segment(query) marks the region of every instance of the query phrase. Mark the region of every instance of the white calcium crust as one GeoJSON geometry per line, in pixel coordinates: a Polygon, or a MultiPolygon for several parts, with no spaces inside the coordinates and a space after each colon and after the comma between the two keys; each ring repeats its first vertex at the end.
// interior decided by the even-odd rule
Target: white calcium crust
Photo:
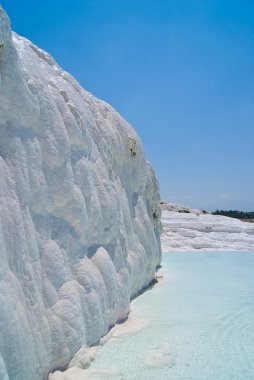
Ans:
{"type": "Polygon", "coordinates": [[[161,259],[160,242],[159,194],[158,185],[150,165],[146,161],[142,144],[133,129],[107,104],[97,99],[86,91],[68,74],[59,67],[51,56],[28,41],[11,32],[8,17],[0,10],[0,148],[0,378],[6,380],[45,380],[51,370],[65,368],[78,350],[96,343],[115,322],[127,317],[131,297],[149,284],[161,259]]]}

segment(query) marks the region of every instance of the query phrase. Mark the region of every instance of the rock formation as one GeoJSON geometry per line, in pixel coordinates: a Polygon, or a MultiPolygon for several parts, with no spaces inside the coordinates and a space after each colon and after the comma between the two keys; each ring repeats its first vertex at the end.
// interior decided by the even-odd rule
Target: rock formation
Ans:
{"type": "Polygon", "coordinates": [[[133,129],[107,104],[97,99],[82,88],[74,78],[61,69],[50,55],[11,31],[8,16],[0,8],[0,380],[38,380],[47,379],[49,371],[66,368],[77,351],[95,343],[118,321],[127,317],[131,297],[149,284],[161,259],[160,245],[159,190],[152,168],[146,161],[142,144],[133,129]]]}
{"type": "Polygon", "coordinates": [[[188,207],[173,204],[161,201],[163,232],[161,238],[163,252],[190,251],[254,251],[254,224],[245,222],[240,220],[218,215],[213,215],[197,209],[192,209],[188,207]]]}

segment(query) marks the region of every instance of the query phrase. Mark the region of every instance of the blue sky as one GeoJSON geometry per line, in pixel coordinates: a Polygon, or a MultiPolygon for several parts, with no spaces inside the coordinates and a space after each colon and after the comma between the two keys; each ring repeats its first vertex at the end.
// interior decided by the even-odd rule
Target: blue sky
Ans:
{"type": "Polygon", "coordinates": [[[39,1],[2,0],[2,5],[10,16],[13,29],[46,50],[90,92],[108,102],[126,119],[131,123],[143,141],[147,156],[155,168],[160,184],[162,198],[173,202],[210,210],[218,208],[254,211],[254,1],[201,0],[79,0],[71,1],[49,0],[39,1]]]}

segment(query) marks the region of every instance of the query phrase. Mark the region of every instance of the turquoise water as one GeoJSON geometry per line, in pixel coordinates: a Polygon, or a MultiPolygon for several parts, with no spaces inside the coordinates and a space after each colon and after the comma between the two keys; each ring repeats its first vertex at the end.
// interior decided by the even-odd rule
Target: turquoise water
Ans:
{"type": "Polygon", "coordinates": [[[254,253],[226,253],[176,253],[164,254],[162,263],[163,267],[164,281],[158,284],[134,300],[133,307],[138,316],[145,319],[149,322],[144,328],[132,335],[116,340],[109,341],[99,352],[89,371],[99,371],[98,380],[108,379],[127,380],[254,380],[254,253]]]}

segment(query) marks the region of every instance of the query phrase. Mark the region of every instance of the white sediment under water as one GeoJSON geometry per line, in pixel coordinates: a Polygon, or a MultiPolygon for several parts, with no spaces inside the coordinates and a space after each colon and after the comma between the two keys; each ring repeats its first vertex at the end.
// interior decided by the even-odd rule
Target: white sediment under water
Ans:
{"type": "Polygon", "coordinates": [[[150,290],[137,297],[132,303],[132,319],[130,325],[135,326],[135,317],[139,327],[128,334],[117,334],[102,347],[98,349],[97,356],[88,369],[72,368],[67,371],[65,379],[83,380],[87,379],[146,380],[254,380],[254,253],[218,252],[189,253],[171,253],[163,257],[161,273],[165,277],[150,290]]]}

